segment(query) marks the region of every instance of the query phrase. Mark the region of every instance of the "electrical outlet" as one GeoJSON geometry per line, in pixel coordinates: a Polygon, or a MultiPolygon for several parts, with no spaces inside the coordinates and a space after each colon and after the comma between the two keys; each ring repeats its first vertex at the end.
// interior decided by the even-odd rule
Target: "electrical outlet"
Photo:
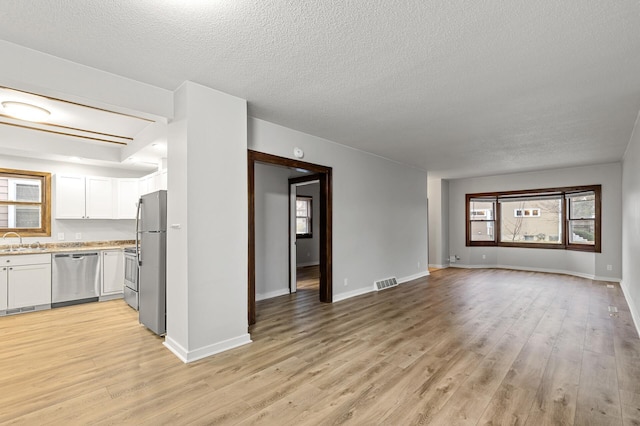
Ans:
{"type": "Polygon", "coordinates": [[[346,277],[344,280],[344,286],[348,286],[348,280],[346,277]]]}
{"type": "Polygon", "coordinates": [[[64,233],[58,233],[58,240],[62,241],[66,238],[65,237],[64,233]]]}
{"type": "Polygon", "coordinates": [[[421,265],[420,262],[417,262],[417,268],[419,269],[421,265]]]}
{"type": "Polygon", "coordinates": [[[609,271],[612,271],[612,266],[611,264],[607,264],[606,268],[608,272],[609,271]]]}
{"type": "Polygon", "coordinates": [[[75,234],[75,239],[77,240],[81,240],[82,238],[82,233],[79,233],[79,232],[75,234]]]}
{"type": "Polygon", "coordinates": [[[482,256],[482,259],[486,259],[486,255],[484,253],[482,256]]]}

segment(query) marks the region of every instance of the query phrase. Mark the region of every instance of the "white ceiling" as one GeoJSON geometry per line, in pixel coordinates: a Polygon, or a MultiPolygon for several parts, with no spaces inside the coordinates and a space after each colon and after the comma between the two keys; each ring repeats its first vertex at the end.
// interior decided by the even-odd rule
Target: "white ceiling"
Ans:
{"type": "Polygon", "coordinates": [[[174,91],[186,79],[247,99],[250,115],[412,165],[444,177],[469,176],[617,161],[624,155],[640,106],[640,4],[637,0],[439,1],[416,0],[327,1],[155,0],[84,2],[69,0],[4,0],[0,17],[0,39],[174,91]]]}

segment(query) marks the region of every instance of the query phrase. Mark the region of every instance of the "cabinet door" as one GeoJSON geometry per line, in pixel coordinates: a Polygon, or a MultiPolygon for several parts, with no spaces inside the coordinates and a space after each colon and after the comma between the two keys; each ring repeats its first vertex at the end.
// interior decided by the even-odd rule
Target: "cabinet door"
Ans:
{"type": "Polygon", "coordinates": [[[7,277],[8,268],[4,266],[0,267],[0,311],[6,310],[8,305],[7,298],[7,286],[8,282],[7,277]]]}
{"type": "Polygon", "coordinates": [[[124,288],[124,255],[122,250],[114,250],[112,251],[106,251],[102,252],[102,288],[101,295],[122,293],[124,288]]]}
{"type": "Polygon", "coordinates": [[[113,178],[97,177],[86,177],[86,218],[95,219],[111,219],[114,217],[113,206],[113,178]]]}
{"type": "Polygon", "coordinates": [[[8,309],[12,309],[30,306],[34,306],[51,303],[51,264],[39,264],[37,265],[13,266],[8,268],[8,309]]]}
{"type": "Polygon", "coordinates": [[[56,191],[55,195],[56,211],[56,218],[61,219],[80,219],[85,217],[85,178],[82,176],[56,175],[56,191]]]}
{"type": "Polygon", "coordinates": [[[139,179],[139,195],[143,195],[147,194],[153,191],[149,190],[151,189],[152,179],[152,175],[148,175],[139,179]]]}
{"type": "Polygon", "coordinates": [[[137,211],[137,204],[139,197],[139,179],[118,179],[117,183],[118,188],[117,201],[117,219],[134,219],[137,211]]]}

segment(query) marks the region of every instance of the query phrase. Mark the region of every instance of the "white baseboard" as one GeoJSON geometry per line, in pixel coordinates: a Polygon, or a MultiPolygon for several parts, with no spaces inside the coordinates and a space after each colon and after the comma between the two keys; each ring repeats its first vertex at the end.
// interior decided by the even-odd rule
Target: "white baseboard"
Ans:
{"type": "MultiPolygon", "coordinates": [[[[355,290],[345,293],[334,295],[332,302],[337,302],[365,294],[375,291],[375,287],[371,287],[367,288],[363,288],[355,290]]],[[[401,284],[417,279],[430,275],[428,270],[410,276],[404,277],[397,279],[398,284],[401,284]]]]}
{"type": "Polygon", "coordinates": [[[431,268],[444,269],[449,267],[451,265],[449,264],[443,265],[433,264],[429,264],[428,267],[431,268]]]}
{"type": "Polygon", "coordinates": [[[427,270],[410,276],[404,277],[397,279],[398,284],[401,284],[430,275],[429,271],[427,270]]]}
{"type": "Polygon", "coordinates": [[[169,336],[166,336],[163,345],[166,347],[184,363],[188,363],[196,361],[218,353],[238,347],[252,342],[248,333],[243,335],[207,346],[194,350],[188,351],[169,336]]]}
{"type": "Polygon", "coordinates": [[[296,263],[296,266],[297,268],[302,267],[314,266],[319,265],[319,261],[311,261],[313,262],[296,263]]]}
{"type": "Polygon", "coordinates": [[[573,271],[544,268],[530,267],[524,267],[508,265],[490,265],[486,264],[482,265],[469,265],[453,263],[449,265],[449,267],[469,269],[485,269],[489,268],[506,269],[535,272],[554,273],[575,276],[587,279],[594,280],[619,283],[622,279],[609,277],[599,277],[594,275],[581,273],[573,271]]]}
{"type": "Polygon", "coordinates": [[[631,298],[625,281],[621,281],[620,286],[628,306],[637,332],[640,337],[640,315],[639,315],[631,298]]]}
{"type": "Polygon", "coordinates": [[[338,302],[344,300],[361,295],[369,293],[374,291],[374,289],[370,287],[366,288],[363,288],[355,290],[345,293],[338,294],[333,296],[332,302],[338,302]]]}
{"type": "Polygon", "coordinates": [[[272,298],[284,295],[286,295],[290,294],[289,290],[290,289],[286,288],[285,289],[281,289],[265,293],[260,294],[256,294],[256,298],[255,296],[256,301],[258,301],[272,298]]]}

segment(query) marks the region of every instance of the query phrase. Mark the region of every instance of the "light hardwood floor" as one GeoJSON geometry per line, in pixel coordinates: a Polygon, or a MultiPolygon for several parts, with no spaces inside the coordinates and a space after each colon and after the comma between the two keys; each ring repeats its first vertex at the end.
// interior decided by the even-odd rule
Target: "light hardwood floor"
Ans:
{"type": "Polygon", "coordinates": [[[0,318],[0,424],[146,424],[150,425],[215,424],[310,425],[322,424],[393,425],[517,424],[522,425],[631,425],[640,423],[640,343],[619,286],[608,289],[606,283],[559,275],[501,270],[436,270],[431,276],[394,288],[332,304],[319,304],[316,291],[301,290],[298,294],[262,301],[257,304],[257,324],[250,329],[254,343],[185,366],[161,345],[162,341],[137,324],[135,313],[121,300],[0,318]],[[609,306],[616,306],[619,312],[610,314],[609,306]]]}
{"type": "Polygon", "coordinates": [[[297,289],[315,289],[317,293],[319,289],[320,269],[318,265],[302,267],[297,268],[296,281],[296,285],[297,289]]]}

